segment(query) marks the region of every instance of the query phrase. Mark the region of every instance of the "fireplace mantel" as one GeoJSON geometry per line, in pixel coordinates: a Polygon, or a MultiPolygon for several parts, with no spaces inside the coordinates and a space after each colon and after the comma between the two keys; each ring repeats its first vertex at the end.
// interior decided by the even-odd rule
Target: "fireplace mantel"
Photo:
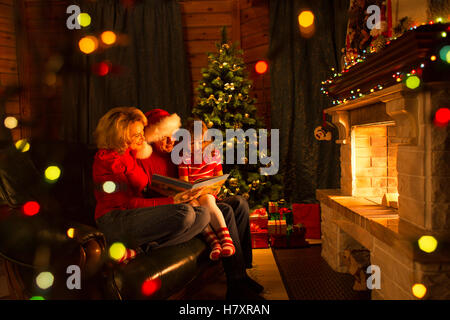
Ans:
{"type": "Polygon", "coordinates": [[[372,106],[377,106],[377,111],[371,119],[371,124],[378,124],[390,122],[395,122],[398,128],[394,142],[401,144],[417,144],[418,133],[417,106],[419,97],[418,92],[410,90],[403,84],[398,84],[357,99],[337,106],[325,109],[326,114],[331,115],[333,124],[337,126],[339,134],[339,138],[335,142],[344,144],[348,143],[350,138],[350,126],[362,124],[357,122],[352,123],[350,113],[353,110],[360,109],[372,106]]]}

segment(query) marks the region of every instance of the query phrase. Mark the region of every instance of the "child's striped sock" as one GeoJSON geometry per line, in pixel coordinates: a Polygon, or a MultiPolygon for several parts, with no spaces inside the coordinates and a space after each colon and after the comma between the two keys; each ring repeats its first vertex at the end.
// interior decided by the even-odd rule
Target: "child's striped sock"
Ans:
{"type": "Polygon", "coordinates": [[[204,231],[203,234],[204,235],[207,242],[210,246],[212,250],[211,251],[209,256],[211,260],[215,261],[219,259],[221,255],[222,249],[221,245],[219,240],[214,232],[215,231],[204,231]]]}
{"type": "Polygon", "coordinates": [[[223,227],[218,230],[218,235],[222,247],[222,251],[221,256],[223,257],[227,257],[232,256],[235,252],[235,247],[233,243],[233,241],[229,233],[229,232],[228,228],[224,227],[223,227]]]}

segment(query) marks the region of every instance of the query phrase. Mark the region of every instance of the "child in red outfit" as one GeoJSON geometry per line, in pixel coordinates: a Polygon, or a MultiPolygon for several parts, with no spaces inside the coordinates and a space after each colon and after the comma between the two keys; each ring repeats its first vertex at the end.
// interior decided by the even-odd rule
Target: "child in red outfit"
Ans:
{"type": "MultiPolygon", "coordinates": [[[[216,204],[216,200],[213,194],[206,194],[191,202],[192,206],[199,205],[208,208],[211,216],[210,226],[206,227],[203,232],[212,249],[210,256],[210,260],[217,260],[221,257],[227,257],[232,256],[235,252],[235,248],[231,237],[222,213],[216,204]]],[[[215,150],[208,162],[203,158],[204,152],[209,143],[202,142],[202,162],[199,164],[194,163],[194,156],[193,152],[183,163],[179,165],[179,178],[189,182],[194,182],[199,179],[214,177],[223,175],[220,155],[217,149],[215,150]]],[[[194,121],[188,123],[187,128],[193,138],[194,132],[194,121]]],[[[207,128],[202,121],[202,141],[207,128]]],[[[194,150],[194,141],[191,144],[191,150],[194,150]]]]}

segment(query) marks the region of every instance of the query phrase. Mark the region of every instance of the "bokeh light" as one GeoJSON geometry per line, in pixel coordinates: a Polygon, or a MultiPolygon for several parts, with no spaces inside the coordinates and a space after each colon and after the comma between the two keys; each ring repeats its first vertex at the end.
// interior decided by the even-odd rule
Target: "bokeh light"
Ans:
{"type": "Polygon", "coordinates": [[[154,279],[148,279],[143,282],[141,289],[142,294],[145,296],[149,296],[153,295],[156,291],[160,289],[161,285],[161,281],[160,278],[156,278],[154,279]]]}
{"type": "Polygon", "coordinates": [[[37,214],[40,210],[40,206],[38,202],[34,201],[27,201],[23,206],[23,213],[28,216],[32,216],[37,214]]]}
{"type": "Polygon", "coordinates": [[[18,121],[15,117],[11,116],[9,116],[5,118],[4,123],[5,127],[9,129],[13,129],[17,127],[18,125],[18,121]]]}
{"type": "Polygon", "coordinates": [[[74,228],[69,228],[66,233],[68,234],[66,235],[70,238],[74,238],[75,230],[74,228]]]}
{"type": "Polygon", "coordinates": [[[114,182],[110,181],[106,181],[103,185],[102,188],[103,186],[103,191],[107,193],[112,193],[116,191],[116,184],[114,182]]]}
{"type": "Polygon", "coordinates": [[[109,254],[112,259],[118,261],[122,259],[126,253],[126,248],[123,244],[119,242],[116,242],[112,244],[109,249],[109,254]]]}
{"type": "Polygon", "coordinates": [[[19,139],[15,144],[16,149],[22,152],[26,152],[29,151],[30,147],[30,145],[27,141],[26,139],[19,139]]]}
{"type": "Polygon", "coordinates": [[[438,243],[438,241],[432,236],[422,236],[418,241],[419,248],[423,251],[429,253],[430,253],[436,250],[438,243]]]}
{"type": "Polygon", "coordinates": [[[420,299],[424,297],[426,293],[427,289],[426,288],[423,284],[414,284],[412,288],[413,295],[418,298],[420,299]]]}
{"type": "Polygon", "coordinates": [[[445,45],[439,52],[440,58],[445,62],[450,63],[449,59],[447,58],[449,57],[448,55],[450,51],[450,45],[445,45]]]}
{"type": "Polygon", "coordinates": [[[268,69],[268,65],[266,61],[260,60],[255,65],[255,71],[259,74],[264,74],[268,69]]]}
{"type": "Polygon", "coordinates": [[[49,288],[53,285],[54,279],[54,277],[52,273],[50,272],[41,272],[36,278],[36,284],[37,284],[39,288],[44,289],[44,290],[49,288]]]}
{"type": "Polygon", "coordinates": [[[104,61],[93,65],[93,72],[98,75],[101,76],[106,76],[110,71],[110,64],[107,62],[104,61]]]}
{"type": "Polygon", "coordinates": [[[103,43],[107,45],[111,45],[115,43],[117,38],[116,34],[114,32],[110,31],[104,31],[101,35],[101,39],[103,43]]]}
{"type": "Polygon", "coordinates": [[[34,296],[29,299],[31,300],[45,300],[45,298],[41,296],[34,296]]]}
{"type": "Polygon", "coordinates": [[[78,22],[81,25],[79,26],[85,27],[89,26],[91,23],[91,18],[89,14],[87,13],[80,13],[77,18],[78,22]]]}
{"type": "Polygon", "coordinates": [[[419,87],[421,82],[420,78],[416,76],[411,76],[407,78],[406,82],[406,86],[410,89],[415,89],[419,87]]]}
{"type": "Polygon", "coordinates": [[[313,25],[314,21],[314,14],[310,11],[304,11],[299,14],[298,19],[299,25],[304,28],[307,28],[313,25]]]}
{"type": "Polygon", "coordinates": [[[436,61],[437,59],[438,58],[434,55],[430,57],[431,62],[432,61],[436,61]]]}
{"type": "Polygon", "coordinates": [[[55,181],[60,177],[61,171],[59,167],[57,166],[49,166],[45,171],[45,175],[46,179],[50,182],[54,182],[55,181]]]}
{"type": "Polygon", "coordinates": [[[95,51],[98,47],[98,41],[96,37],[92,36],[86,36],[82,38],[81,38],[78,44],[79,46],[80,51],[86,54],[89,54],[95,51]]]}
{"type": "Polygon", "coordinates": [[[53,72],[49,72],[45,75],[44,80],[44,82],[49,86],[53,86],[55,85],[57,81],[57,77],[55,73],[53,72]]]}
{"type": "Polygon", "coordinates": [[[444,127],[448,125],[450,121],[450,109],[448,108],[440,108],[436,111],[434,119],[434,124],[437,126],[444,127]]]}

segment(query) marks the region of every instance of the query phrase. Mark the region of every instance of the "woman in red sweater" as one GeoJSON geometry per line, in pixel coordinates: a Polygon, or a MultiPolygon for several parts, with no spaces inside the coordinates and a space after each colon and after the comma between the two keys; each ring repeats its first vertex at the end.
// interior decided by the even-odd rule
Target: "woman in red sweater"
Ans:
{"type": "MultiPolygon", "coordinates": [[[[144,128],[147,124],[147,119],[139,109],[131,107],[113,108],[101,118],[95,132],[96,143],[99,149],[95,156],[93,166],[93,179],[95,186],[95,195],[97,202],[95,213],[95,219],[98,226],[110,244],[117,241],[121,242],[128,248],[134,249],[149,244],[151,248],[168,246],[188,241],[203,230],[210,220],[209,212],[205,209],[200,207],[196,208],[184,203],[175,203],[173,198],[169,197],[153,198],[149,199],[143,197],[142,193],[149,183],[148,177],[135,158],[145,158],[150,156],[151,148],[144,139],[144,128]]],[[[155,128],[155,139],[159,138],[159,134],[166,134],[162,128],[155,128]]]]}

